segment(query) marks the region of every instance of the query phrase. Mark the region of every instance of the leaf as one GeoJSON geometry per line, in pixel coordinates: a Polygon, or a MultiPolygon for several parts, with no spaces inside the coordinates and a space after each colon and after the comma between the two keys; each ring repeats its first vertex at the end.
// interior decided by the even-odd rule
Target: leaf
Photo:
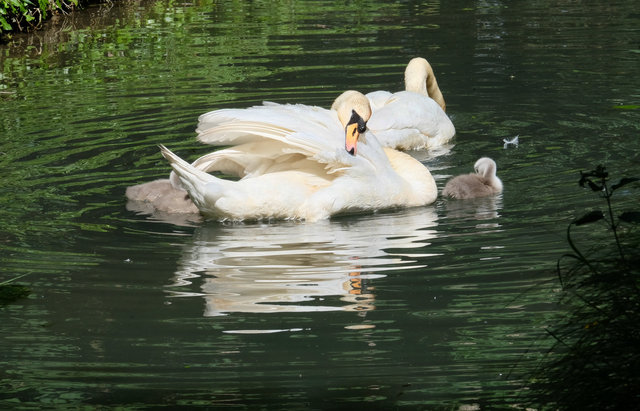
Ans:
{"type": "Polygon", "coordinates": [[[602,191],[604,187],[597,184],[590,180],[587,180],[587,182],[592,191],[597,192],[602,191]]]}
{"type": "Polygon", "coordinates": [[[608,172],[606,171],[606,167],[602,165],[598,165],[594,171],[594,175],[597,177],[602,178],[607,178],[608,176],[608,172]]]}
{"type": "Polygon", "coordinates": [[[627,211],[622,213],[619,217],[620,220],[631,223],[640,223],[640,211],[627,211]]]}
{"type": "Polygon", "coordinates": [[[573,221],[574,225],[578,226],[594,222],[600,220],[604,218],[604,215],[602,211],[598,210],[594,210],[586,214],[580,218],[573,221]]]}
{"type": "Polygon", "coordinates": [[[626,177],[621,179],[618,183],[611,186],[611,190],[613,191],[625,185],[638,181],[640,181],[640,178],[630,177],[626,177]]]}

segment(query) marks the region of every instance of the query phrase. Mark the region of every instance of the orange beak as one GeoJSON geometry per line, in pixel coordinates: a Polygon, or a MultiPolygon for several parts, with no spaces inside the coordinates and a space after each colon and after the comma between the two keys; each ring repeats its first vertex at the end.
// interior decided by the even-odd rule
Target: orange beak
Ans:
{"type": "Polygon", "coordinates": [[[347,152],[352,155],[356,155],[357,149],[357,141],[360,134],[358,130],[358,123],[351,123],[346,126],[345,131],[345,147],[347,152]]]}

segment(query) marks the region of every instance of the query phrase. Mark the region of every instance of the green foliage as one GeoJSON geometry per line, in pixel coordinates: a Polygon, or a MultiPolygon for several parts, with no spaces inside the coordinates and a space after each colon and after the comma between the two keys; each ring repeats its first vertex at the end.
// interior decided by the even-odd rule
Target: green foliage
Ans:
{"type": "Polygon", "coordinates": [[[37,2],[33,0],[0,0],[0,35],[2,32],[21,31],[39,27],[46,18],[53,12],[66,12],[79,5],[79,0],[37,0],[37,2]]]}
{"type": "Polygon", "coordinates": [[[17,300],[25,297],[30,294],[30,290],[25,286],[14,284],[9,284],[13,281],[26,275],[24,274],[0,283],[0,304],[8,304],[17,300]]]}
{"type": "MultiPolygon", "coordinates": [[[[562,288],[561,303],[567,306],[569,313],[553,327],[547,330],[555,342],[537,373],[531,392],[535,403],[551,405],[558,409],[625,409],[629,405],[637,404],[640,397],[640,237],[638,233],[639,211],[626,211],[616,216],[610,200],[616,191],[640,180],[636,178],[624,178],[615,184],[609,184],[609,175],[604,166],[598,166],[595,170],[581,173],[579,185],[599,194],[607,202],[604,210],[593,210],[574,220],[567,228],[567,239],[572,251],[558,259],[557,271],[562,288]],[[596,222],[605,222],[605,241],[595,241],[593,247],[586,251],[577,246],[571,231],[572,227],[589,226],[596,235],[601,225],[596,222]]],[[[583,243],[586,236],[582,232],[578,239],[583,243]]]]}

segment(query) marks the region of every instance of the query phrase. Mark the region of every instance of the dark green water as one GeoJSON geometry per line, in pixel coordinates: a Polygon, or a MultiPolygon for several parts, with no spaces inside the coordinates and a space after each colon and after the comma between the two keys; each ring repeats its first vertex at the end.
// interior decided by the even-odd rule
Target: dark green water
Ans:
{"type": "MultiPolygon", "coordinates": [[[[345,2],[283,2],[197,1],[188,5],[165,1],[145,1],[98,7],[55,21],[49,28],[0,47],[0,282],[23,275],[17,282],[31,287],[30,297],[0,308],[0,408],[158,407],[171,406],[296,409],[356,408],[371,409],[492,409],[522,405],[519,388],[551,342],[544,329],[560,310],[553,304],[558,290],[554,269],[556,259],[569,248],[564,239],[566,224],[599,202],[577,186],[580,172],[603,162],[614,177],[640,174],[640,14],[635,1],[616,1],[595,5],[561,1],[345,2]],[[450,175],[470,172],[477,157],[494,157],[506,189],[499,198],[465,202],[439,201],[431,207],[341,218],[316,224],[290,223],[228,225],[151,218],[126,209],[125,187],[167,175],[170,169],[156,150],[160,142],[190,160],[210,150],[194,141],[197,115],[220,107],[244,107],[267,100],[328,106],[342,90],[401,90],[404,65],[414,56],[426,56],[434,67],[458,135],[449,154],[422,157],[441,187],[450,175]],[[503,139],[518,135],[520,146],[503,148],[503,139]]],[[[620,192],[619,207],[637,203],[637,189],[620,192]]]]}

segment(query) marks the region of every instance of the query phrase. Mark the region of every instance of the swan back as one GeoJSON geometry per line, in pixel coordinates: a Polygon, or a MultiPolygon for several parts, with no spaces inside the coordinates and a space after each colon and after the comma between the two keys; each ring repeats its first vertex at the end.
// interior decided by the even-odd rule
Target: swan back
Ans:
{"type": "Polygon", "coordinates": [[[409,196],[401,202],[409,206],[429,204],[433,203],[437,197],[437,186],[433,177],[427,167],[408,154],[389,148],[385,147],[384,152],[392,168],[408,185],[409,189],[403,191],[409,196]]]}

